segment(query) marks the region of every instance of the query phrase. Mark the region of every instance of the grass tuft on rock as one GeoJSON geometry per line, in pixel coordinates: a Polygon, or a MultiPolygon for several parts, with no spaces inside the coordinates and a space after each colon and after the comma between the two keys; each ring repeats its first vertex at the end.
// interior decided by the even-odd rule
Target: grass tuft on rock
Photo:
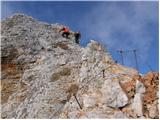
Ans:
{"type": "Polygon", "coordinates": [[[56,47],[60,47],[61,49],[68,50],[68,45],[64,43],[58,42],[60,43],[57,43],[53,46],[56,47]]]}
{"type": "Polygon", "coordinates": [[[64,68],[58,72],[52,74],[51,78],[51,82],[54,82],[58,80],[63,76],[67,76],[71,75],[71,69],[67,68],[64,68]]]}

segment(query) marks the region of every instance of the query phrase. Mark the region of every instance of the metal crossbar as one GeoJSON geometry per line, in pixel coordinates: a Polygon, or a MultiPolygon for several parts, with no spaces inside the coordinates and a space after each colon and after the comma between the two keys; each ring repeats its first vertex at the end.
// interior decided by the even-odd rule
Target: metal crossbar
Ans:
{"type": "Polygon", "coordinates": [[[136,65],[136,68],[139,73],[139,69],[138,62],[137,55],[136,51],[137,53],[136,49],[132,49],[134,50],[118,50],[119,54],[120,52],[121,57],[122,65],[124,65],[123,53],[128,52],[133,52],[136,65]]]}

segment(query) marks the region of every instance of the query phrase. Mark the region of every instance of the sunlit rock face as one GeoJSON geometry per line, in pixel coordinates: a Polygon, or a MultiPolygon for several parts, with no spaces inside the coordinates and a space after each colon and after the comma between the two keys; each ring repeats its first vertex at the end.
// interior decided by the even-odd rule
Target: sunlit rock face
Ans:
{"type": "Polygon", "coordinates": [[[75,43],[74,31],[70,31],[69,39],[63,38],[60,32],[59,32],[63,25],[55,24],[49,24],[37,21],[31,17],[21,14],[17,14],[1,21],[1,64],[2,68],[1,77],[1,118],[33,118],[41,119],[60,118],[138,118],[159,118],[158,109],[158,101],[159,97],[158,90],[158,83],[159,77],[157,73],[149,73],[145,76],[139,76],[136,70],[122,66],[123,65],[116,64],[110,55],[101,44],[92,39],[85,48],[75,43]],[[134,106],[136,105],[141,105],[139,109],[134,106]]]}

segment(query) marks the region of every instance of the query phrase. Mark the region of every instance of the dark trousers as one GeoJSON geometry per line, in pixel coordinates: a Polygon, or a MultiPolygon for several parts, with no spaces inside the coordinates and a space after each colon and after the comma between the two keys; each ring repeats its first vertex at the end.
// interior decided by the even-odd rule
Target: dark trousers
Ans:
{"type": "Polygon", "coordinates": [[[62,35],[63,37],[68,38],[70,37],[68,37],[70,33],[68,32],[63,32],[62,35]]]}
{"type": "Polygon", "coordinates": [[[75,38],[75,41],[78,45],[80,43],[80,39],[81,35],[78,33],[76,33],[74,34],[75,38]]]}
{"type": "Polygon", "coordinates": [[[79,43],[79,37],[75,37],[75,41],[78,45],[79,43]]]}

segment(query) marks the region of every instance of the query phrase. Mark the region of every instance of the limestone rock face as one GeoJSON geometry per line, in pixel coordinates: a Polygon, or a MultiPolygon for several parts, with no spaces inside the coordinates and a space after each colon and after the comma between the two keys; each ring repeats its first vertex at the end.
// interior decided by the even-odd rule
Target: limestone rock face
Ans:
{"type": "Polygon", "coordinates": [[[159,115],[158,114],[158,110],[159,112],[158,108],[159,106],[158,105],[158,101],[154,101],[154,103],[150,106],[149,107],[149,117],[154,118],[156,118],[157,119],[159,115]]]}
{"type": "Polygon", "coordinates": [[[120,81],[116,80],[109,79],[105,81],[102,87],[101,91],[103,95],[103,99],[102,97],[104,103],[108,106],[115,108],[117,108],[124,107],[128,102],[128,98],[124,91],[122,89],[119,84],[119,82],[120,81]]]}
{"type": "Polygon", "coordinates": [[[141,117],[139,116],[143,116],[143,97],[140,93],[136,93],[134,99],[133,98],[132,108],[134,112],[136,115],[136,116],[141,117]]]}
{"type": "Polygon", "coordinates": [[[143,93],[145,93],[145,88],[143,84],[144,83],[139,82],[141,81],[136,81],[136,93],[133,100],[132,107],[133,110],[136,115],[136,116],[140,117],[143,116],[143,95],[144,97],[143,93]]]}
{"type": "Polygon", "coordinates": [[[136,81],[136,93],[141,93],[141,94],[145,93],[145,88],[143,83],[139,81],[136,81]]]}
{"type": "MultiPolygon", "coordinates": [[[[1,57],[2,68],[1,77],[1,108],[2,118],[12,118],[43,119],[66,118],[82,118],[137,118],[137,117],[131,107],[133,102],[140,98],[137,94],[144,94],[144,101],[149,95],[149,83],[143,81],[145,79],[150,80],[150,78],[140,76],[135,80],[134,76],[138,76],[138,72],[136,70],[114,63],[110,55],[101,44],[93,40],[85,47],[81,47],[80,45],[75,43],[75,39],[72,31],[70,31],[69,39],[63,38],[59,32],[63,25],[55,24],[49,24],[37,21],[31,17],[21,14],[17,14],[1,21],[2,28],[1,29],[1,42],[2,40],[1,48],[2,52],[1,57]],[[136,80],[140,81],[137,86],[136,80]]],[[[160,116],[155,113],[150,111],[157,110],[154,106],[157,106],[158,102],[153,103],[154,101],[159,99],[157,87],[157,82],[153,82],[155,87],[152,101],[146,101],[146,107],[139,100],[137,104],[140,104],[150,110],[145,117],[145,113],[142,113],[141,117],[150,118],[156,118],[160,116]]],[[[148,75],[151,77],[158,78],[158,76],[148,75]]]]}

